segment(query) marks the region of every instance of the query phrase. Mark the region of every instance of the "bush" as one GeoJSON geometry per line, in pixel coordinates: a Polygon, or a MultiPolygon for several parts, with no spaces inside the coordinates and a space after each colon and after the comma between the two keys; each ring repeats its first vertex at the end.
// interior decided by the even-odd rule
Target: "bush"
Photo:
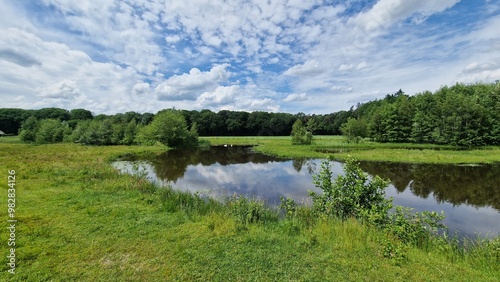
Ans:
{"type": "Polygon", "coordinates": [[[412,214],[410,208],[406,208],[401,206],[397,206],[395,212],[389,216],[389,223],[386,227],[390,232],[404,242],[412,244],[421,247],[427,246],[437,233],[440,228],[445,228],[445,226],[440,222],[445,218],[444,213],[439,214],[435,212],[424,211],[420,213],[418,212],[412,214]]]}
{"type": "Polygon", "coordinates": [[[388,210],[392,208],[392,199],[385,199],[385,189],[389,182],[377,176],[371,178],[361,170],[357,161],[349,157],[343,167],[345,175],[340,175],[332,182],[332,163],[328,160],[322,162],[320,173],[313,176],[313,183],[324,192],[320,195],[310,191],[313,202],[314,209],[321,214],[327,216],[332,216],[344,220],[350,217],[361,218],[377,224],[384,224],[388,218],[388,210]]]}

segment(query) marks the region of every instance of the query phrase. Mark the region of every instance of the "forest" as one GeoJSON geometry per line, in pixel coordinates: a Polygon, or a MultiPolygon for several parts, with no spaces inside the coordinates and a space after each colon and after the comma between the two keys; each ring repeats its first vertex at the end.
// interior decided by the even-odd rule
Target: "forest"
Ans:
{"type": "MultiPolygon", "coordinates": [[[[172,109],[166,110],[184,118],[182,125],[186,130],[201,136],[289,136],[294,123],[299,120],[315,135],[345,135],[348,142],[359,142],[366,138],[380,142],[443,144],[465,147],[476,147],[488,145],[500,145],[500,83],[486,83],[464,84],[458,83],[452,86],[444,86],[434,92],[426,91],[413,95],[409,95],[400,90],[393,94],[387,94],[384,98],[358,104],[349,110],[320,115],[299,113],[295,114],[284,113],[232,111],[224,110],[216,112],[206,109],[199,111],[178,110],[172,109]]],[[[46,108],[35,110],[0,108],[0,129],[6,134],[15,135],[19,134],[21,139],[26,142],[43,143],[74,142],[93,145],[144,144],[152,141],[148,136],[148,129],[158,114],[146,113],[129,112],[112,115],[96,114],[84,109],[74,109],[46,108]]]]}

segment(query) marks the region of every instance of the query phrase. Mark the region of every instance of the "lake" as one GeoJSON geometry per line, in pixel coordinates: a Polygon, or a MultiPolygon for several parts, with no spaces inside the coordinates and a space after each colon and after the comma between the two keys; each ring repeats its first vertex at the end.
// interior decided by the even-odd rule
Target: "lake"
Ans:
{"type": "MultiPolygon", "coordinates": [[[[213,146],[209,148],[170,150],[159,155],[143,156],[130,156],[114,163],[115,167],[124,173],[134,173],[134,164],[138,164],[140,170],[147,174],[148,179],[163,185],[170,185],[176,189],[198,193],[218,199],[235,194],[239,194],[264,200],[269,205],[274,206],[279,205],[280,197],[288,197],[304,204],[311,204],[308,194],[309,190],[320,192],[312,183],[312,175],[319,170],[321,160],[308,159],[296,160],[279,158],[254,152],[250,146],[237,146],[233,147],[213,146]]],[[[360,162],[361,168],[367,173],[391,180],[391,184],[386,190],[386,196],[394,198],[393,204],[412,208],[416,211],[444,211],[447,218],[443,221],[451,233],[459,231],[461,235],[472,237],[489,235],[498,236],[500,232],[500,165],[488,165],[472,166],[415,164],[380,162],[360,162]]],[[[333,171],[334,177],[342,173],[342,163],[334,162],[333,171]]]]}

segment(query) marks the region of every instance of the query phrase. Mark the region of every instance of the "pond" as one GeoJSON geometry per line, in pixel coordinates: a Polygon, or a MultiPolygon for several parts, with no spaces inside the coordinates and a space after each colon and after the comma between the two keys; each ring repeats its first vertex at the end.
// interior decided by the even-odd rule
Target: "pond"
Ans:
{"type": "MultiPolygon", "coordinates": [[[[239,194],[264,200],[269,205],[279,205],[280,197],[287,197],[306,204],[311,204],[308,190],[320,192],[312,183],[312,175],[318,171],[321,160],[296,160],[279,158],[254,152],[250,146],[227,147],[221,146],[201,149],[170,150],[161,154],[148,157],[131,156],[120,161],[114,162],[114,166],[123,172],[134,173],[134,163],[139,164],[140,170],[144,171],[149,179],[164,185],[170,185],[176,189],[195,192],[217,198],[239,194]]],[[[392,180],[386,191],[386,196],[394,198],[393,204],[412,208],[416,211],[444,211],[446,216],[444,222],[452,233],[459,231],[461,235],[472,237],[488,235],[496,236],[500,235],[500,165],[469,166],[414,164],[379,162],[361,162],[361,168],[367,173],[392,180]]],[[[342,173],[342,163],[334,162],[333,171],[334,177],[342,173]]]]}

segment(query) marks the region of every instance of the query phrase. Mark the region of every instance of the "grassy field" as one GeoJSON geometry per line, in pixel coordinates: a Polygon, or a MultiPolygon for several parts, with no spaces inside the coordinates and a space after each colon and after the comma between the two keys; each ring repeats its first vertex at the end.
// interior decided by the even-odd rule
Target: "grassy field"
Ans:
{"type": "Polygon", "coordinates": [[[464,150],[450,146],[446,146],[422,144],[382,143],[372,142],[367,140],[359,144],[345,143],[342,136],[315,136],[314,145],[291,145],[291,137],[272,137],[203,137],[202,139],[207,140],[213,145],[229,144],[238,145],[258,145],[255,149],[256,151],[279,156],[295,158],[322,158],[329,155],[338,160],[342,160],[346,158],[350,155],[355,157],[359,160],[384,161],[411,163],[446,163],[465,164],[500,163],[500,147],[487,147],[478,149],[464,150]]]}
{"type": "MultiPolygon", "coordinates": [[[[0,140],[0,169],[3,191],[0,195],[0,214],[4,227],[0,228],[2,263],[0,281],[498,281],[500,273],[498,252],[476,248],[468,252],[454,250],[446,245],[424,248],[405,245],[385,232],[352,220],[344,222],[314,219],[306,216],[302,219],[279,219],[276,213],[241,199],[235,199],[227,205],[201,199],[192,195],[154,186],[140,177],[119,174],[109,163],[121,155],[145,152],[162,152],[164,147],[121,146],[103,147],[89,147],[72,144],[36,145],[19,144],[14,138],[0,140]],[[15,170],[16,181],[15,232],[15,274],[9,273],[7,264],[10,248],[7,244],[9,236],[7,206],[7,177],[10,170],[15,170]],[[250,209],[259,212],[258,220],[246,221],[241,219],[250,209]]],[[[245,139],[232,139],[235,144],[245,139]]]]}

